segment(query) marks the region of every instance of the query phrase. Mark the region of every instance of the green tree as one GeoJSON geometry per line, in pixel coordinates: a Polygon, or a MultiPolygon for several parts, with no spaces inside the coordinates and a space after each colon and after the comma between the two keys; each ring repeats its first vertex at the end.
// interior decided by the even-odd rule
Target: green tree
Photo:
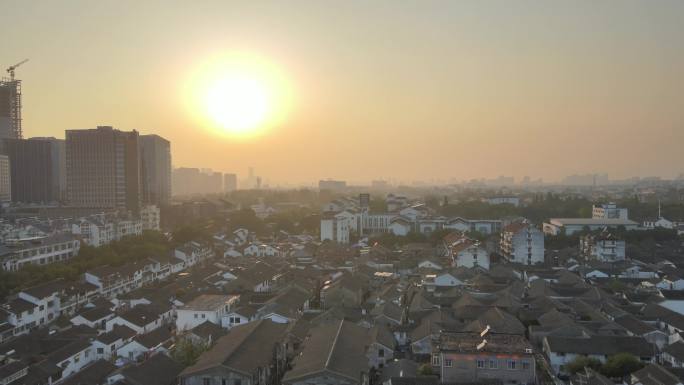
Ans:
{"type": "Polygon", "coordinates": [[[598,359],[586,357],[578,356],[574,360],[567,364],[565,368],[568,373],[574,374],[582,370],[587,367],[596,371],[600,371],[602,364],[598,359]]]}
{"type": "Polygon", "coordinates": [[[618,353],[608,358],[608,359],[602,368],[602,373],[608,377],[621,378],[626,376],[642,368],[645,365],[636,357],[629,353],[618,353]]]}
{"type": "Polygon", "coordinates": [[[418,374],[424,376],[426,376],[433,375],[433,371],[431,365],[426,363],[426,364],[421,365],[418,370],[418,374]]]}
{"type": "Polygon", "coordinates": [[[173,349],[171,354],[174,359],[183,365],[187,367],[195,364],[200,355],[210,347],[206,344],[198,343],[194,343],[190,340],[186,338],[180,338],[176,343],[173,349]]]}

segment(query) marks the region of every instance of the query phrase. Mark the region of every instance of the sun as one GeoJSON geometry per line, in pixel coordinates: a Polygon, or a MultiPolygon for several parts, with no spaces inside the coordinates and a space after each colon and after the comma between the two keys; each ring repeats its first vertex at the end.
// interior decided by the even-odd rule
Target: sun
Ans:
{"type": "Polygon", "coordinates": [[[198,67],[188,83],[187,93],[191,113],[201,125],[218,134],[239,138],[253,137],[266,131],[282,121],[291,101],[290,87],[282,73],[273,63],[263,58],[244,54],[232,54],[211,59],[198,67]]]}
{"type": "Polygon", "coordinates": [[[217,79],[207,88],[204,102],[209,118],[226,131],[239,134],[251,131],[265,123],[272,108],[272,101],[267,86],[261,81],[247,74],[232,73],[217,79]]]}

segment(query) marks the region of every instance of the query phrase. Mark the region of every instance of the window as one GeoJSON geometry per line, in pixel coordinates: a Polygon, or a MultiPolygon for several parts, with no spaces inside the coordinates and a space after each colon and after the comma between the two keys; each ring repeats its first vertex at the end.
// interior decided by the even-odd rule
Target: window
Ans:
{"type": "Polygon", "coordinates": [[[211,385],[211,379],[207,377],[203,378],[202,381],[203,385],[211,385]]]}
{"type": "Polygon", "coordinates": [[[104,354],[104,348],[97,348],[97,354],[101,355],[104,354]]]}
{"type": "Polygon", "coordinates": [[[198,318],[198,314],[196,312],[194,315],[195,320],[196,319],[198,318]]]}
{"type": "Polygon", "coordinates": [[[432,365],[435,366],[439,366],[440,364],[440,359],[439,355],[436,354],[432,356],[432,365]]]}
{"type": "Polygon", "coordinates": [[[516,368],[516,361],[514,360],[509,360],[507,366],[509,370],[515,370],[516,368]]]}
{"type": "Polygon", "coordinates": [[[525,360],[523,361],[521,361],[522,369],[525,370],[529,370],[530,368],[530,362],[525,360]]]}
{"type": "Polygon", "coordinates": [[[451,367],[453,366],[453,362],[452,359],[445,359],[444,363],[445,365],[443,366],[447,367],[451,367]]]}
{"type": "Polygon", "coordinates": [[[492,369],[497,369],[498,367],[498,361],[495,359],[490,359],[489,362],[489,368],[492,369]]]}
{"type": "Polygon", "coordinates": [[[486,368],[485,360],[477,360],[477,367],[478,369],[482,369],[486,368]]]}
{"type": "Polygon", "coordinates": [[[378,351],[378,357],[384,357],[385,353],[385,350],[383,348],[379,348],[378,351]]]}

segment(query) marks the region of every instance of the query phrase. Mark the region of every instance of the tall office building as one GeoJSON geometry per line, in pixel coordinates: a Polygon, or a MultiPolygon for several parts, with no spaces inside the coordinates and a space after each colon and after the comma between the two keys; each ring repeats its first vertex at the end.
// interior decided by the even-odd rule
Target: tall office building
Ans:
{"type": "Polygon", "coordinates": [[[48,203],[60,201],[63,197],[63,192],[65,188],[64,173],[64,141],[53,138],[33,138],[29,139],[4,139],[5,154],[9,157],[12,186],[12,198],[13,202],[32,203],[48,203]]]}
{"type": "Polygon", "coordinates": [[[0,202],[7,202],[11,201],[11,177],[10,172],[9,157],[6,155],[0,155],[0,202]]]}
{"type": "Polygon", "coordinates": [[[237,190],[237,178],[236,174],[231,173],[227,173],[225,174],[224,175],[224,190],[225,192],[229,192],[237,190]]]}
{"type": "Polygon", "coordinates": [[[142,201],[147,204],[161,205],[169,202],[171,195],[171,161],[170,142],[167,140],[157,135],[140,135],[139,140],[140,145],[141,167],[142,191],[142,201]]]}
{"type": "Polygon", "coordinates": [[[95,129],[73,130],[66,130],[66,158],[68,199],[70,204],[77,207],[106,208],[127,209],[137,214],[140,206],[140,180],[139,135],[137,131],[126,132],[115,129],[109,126],[100,126],[95,129]]]}

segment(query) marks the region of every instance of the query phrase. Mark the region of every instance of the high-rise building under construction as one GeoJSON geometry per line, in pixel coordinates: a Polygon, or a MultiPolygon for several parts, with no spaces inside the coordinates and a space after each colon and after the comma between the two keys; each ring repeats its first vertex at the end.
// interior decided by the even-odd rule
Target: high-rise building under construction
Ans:
{"type": "Polygon", "coordinates": [[[26,59],[10,67],[6,70],[10,77],[0,79],[0,141],[7,138],[12,139],[21,139],[23,135],[22,133],[21,98],[21,80],[15,79],[15,69],[29,60],[26,59]]]}
{"type": "Polygon", "coordinates": [[[18,139],[22,137],[21,120],[21,81],[5,78],[0,81],[0,139],[18,139]]]}

